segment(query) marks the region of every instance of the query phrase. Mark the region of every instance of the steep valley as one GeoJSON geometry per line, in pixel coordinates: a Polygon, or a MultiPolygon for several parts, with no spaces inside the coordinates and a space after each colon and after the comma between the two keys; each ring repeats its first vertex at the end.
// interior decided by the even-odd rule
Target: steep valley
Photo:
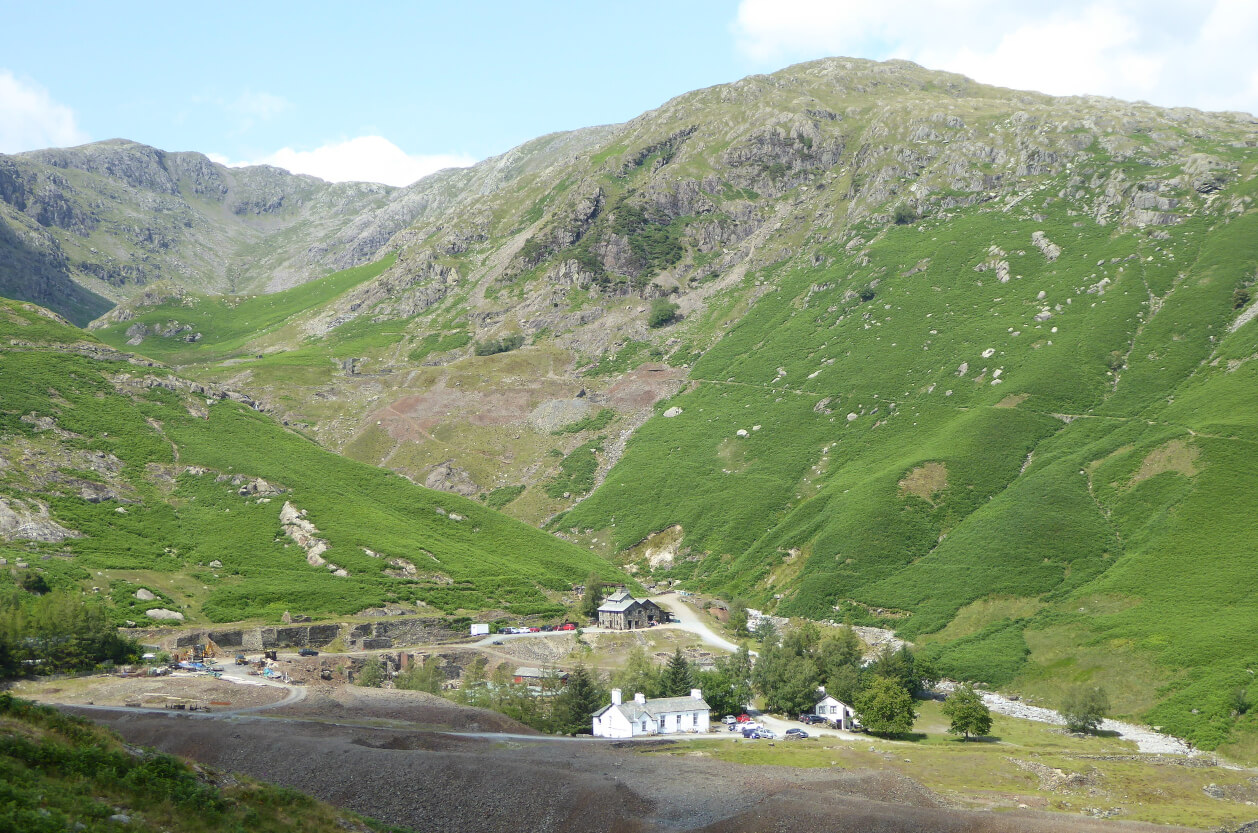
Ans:
{"type": "MultiPolygon", "coordinates": [[[[134,256],[150,266],[135,280],[93,278],[99,252],[125,253],[109,221],[70,223],[34,207],[95,189],[130,196],[152,186],[95,159],[149,154],[121,144],[0,158],[28,190],[0,189],[0,227],[57,263],[58,284],[11,279],[3,291],[86,322],[113,300],[83,343],[154,360],[144,374],[245,394],[260,412],[220,402],[194,420],[185,390],[133,392],[135,447],[87,443],[71,416],[112,391],[103,381],[70,396],[63,382],[24,373],[43,347],[21,330],[49,326],[23,306],[6,307],[3,443],[32,445],[72,431],[70,446],[115,454],[128,481],[96,504],[62,488],[55,501],[13,471],[4,473],[7,498],[33,493],[55,523],[89,538],[4,545],[7,553],[72,554],[71,569],[154,569],[123,545],[100,549],[91,530],[133,515],[127,500],[238,509],[227,487],[131,476],[149,466],[191,465],[272,480],[291,489],[331,549],[319,584],[364,583],[359,608],[328,601],[312,613],[337,615],[394,599],[387,558],[440,553],[434,526],[402,531],[414,507],[456,512],[506,542],[467,550],[467,560],[407,585],[410,598],[446,612],[562,610],[565,590],[593,570],[649,581],[668,579],[779,615],[889,627],[920,646],[945,674],[1051,700],[1075,682],[1107,681],[1116,711],[1200,744],[1252,758],[1258,721],[1243,704],[1258,660],[1253,583],[1257,529],[1254,290],[1258,278],[1257,125],[1252,116],[1009,91],[905,63],[828,59],[683,95],[625,124],[547,136],[467,170],[442,172],[405,189],[328,185],[267,171],[195,167],[230,197],[262,181],[283,197],[276,212],[236,212],[233,255],[190,268],[207,238],[171,227],[168,245],[134,256]],[[333,505],[339,477],[390,484],[389,546],[368,540],[365,516],[333,505]],[[336,453],[327,481],[301,483],[298,462],[318,450],[296,431],[336,453]],[[535,582],[531,551],[556,566],[535,582]]],[[[209,597],[186,602],[220,620],[282,613],[279,568],[261,596],[202,582],[198,557],[181,567],[209,597]]],[[[251,503],[249,549],[282,558],[273,507],[251,503]]],[[[202,207],[188,155],[166,155],[171,198],[202,207]]],[[[61,379],[83,379],[91,360],[80,356],[61,379]]]]}

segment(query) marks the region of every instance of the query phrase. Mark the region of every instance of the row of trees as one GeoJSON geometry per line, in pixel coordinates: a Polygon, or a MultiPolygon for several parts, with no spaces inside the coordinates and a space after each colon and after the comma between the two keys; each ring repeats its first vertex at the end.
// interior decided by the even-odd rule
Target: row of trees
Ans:
{"type": "Polygon", "coordinates": [[[138,660],[140,651],[137,643],[120,635],[103,605],[79,594],[61,591],[47,592],[47,586],[36,586],[37,593],[14,586],[0,589],[0,679],[32,673],[43,674],[84,670],[109,662],[121,664],[138,660]]]}
{"type": "MultiPolygon", "coordinates": [[[[762,623],[758,632],[765,646],[752,675],[755,690],[764,697],[766,710],[791,715],[812,711],[820,686],[837,699],[852,706],[866,729],[877,734],[901,734],[911,731],[917,716],[915,698],[934,686],[938,676],[932,664],[906,647],[884,647],[872,662],[865,664],[863,644],[850,627],[843,627],[823,637],[817,625],[806,622],[780,638],[762,623]]],[[[966,737],[990,732],[990,711],[973,688],[962,687],[949,695],[943,709],[950,722],[949,731],[966,737]]],[[[731,618],[737,624],[745,621],[745,608],[734,605],[731,618]]]]}

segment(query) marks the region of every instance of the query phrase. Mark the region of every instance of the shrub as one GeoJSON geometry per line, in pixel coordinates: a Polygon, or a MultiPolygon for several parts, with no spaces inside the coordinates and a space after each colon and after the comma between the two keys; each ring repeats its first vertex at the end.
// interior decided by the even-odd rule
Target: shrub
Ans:
{"type": "Polygon", "coordinates": [[[510,334],[498,339],[493,339],[482,342],[475,342],[473,347],[474,355],[479,356],[488,356],[515,350],[523,346],[524,338],[523,334],[510,334]]]}
{"type": "Polygon", "coordinates": [[[893,220],[896,225],[907,225],[912,223],[918,219],[917,211],[907,204],[901,204],[894,209],[893,216],[893,220]]]}
{"type": "Polygon", "coordinates": [[[663,298],[659,298],[652,301],[647,320],[648,326],[652,328],[661,328],[677,320],[677,314],[680,309],[678,305],[663,298]]]}
{"type": "Polygon", "coordinates": [[[366,663],[361,670],[355,683],[359,686],[364,687],[381,687],[385,676],[385,670],[383,664],[379,658],[373,658],[366,663]]]}

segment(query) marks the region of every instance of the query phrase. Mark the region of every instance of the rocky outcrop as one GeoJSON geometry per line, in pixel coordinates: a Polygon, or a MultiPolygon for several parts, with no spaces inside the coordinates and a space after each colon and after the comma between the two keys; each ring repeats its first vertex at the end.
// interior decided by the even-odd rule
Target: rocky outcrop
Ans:
{"type": "Polygon", "coordinates": [[[318,529],[305,518],[305,511],[298,509],[286,500],[278,516],[284,533],[306,552],[306,560],[309,565],[315,567],[325,567],[334,575],[345,577],[349,575],[347,571],[321,557],[330,547],[329,543],[318,536],[318,529]]]}
{"type": "Polygon", "coordinates": [[[4,497],[0,497],[0,541],[26,540],[55,543],[71,538],[82,538],[83,534],[60,525],[51,518],[48,505],[38,500],[32,499],[24,500],[4,497]]]}
{"type": "Polygon", "coordinates": [[[447,460],[430,470],[424,480],[424,484],[427,488],[450,492],[467,497],[475,496],[481,490],[467,471],[454,465],[454,460],[447,460]]]}

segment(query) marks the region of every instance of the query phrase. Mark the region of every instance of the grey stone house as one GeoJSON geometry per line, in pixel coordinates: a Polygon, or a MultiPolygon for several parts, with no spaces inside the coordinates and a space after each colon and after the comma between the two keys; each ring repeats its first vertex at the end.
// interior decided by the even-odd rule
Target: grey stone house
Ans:
{"type": "Polygon", "coordinates": [[[656,623],[665,621],[664,614],[660,607],[650,600],[634,600],[626,589],[620,587],[598,607],[598,626],[605,628],[619,630],[627,630],[644,628],[656,623]]]}

